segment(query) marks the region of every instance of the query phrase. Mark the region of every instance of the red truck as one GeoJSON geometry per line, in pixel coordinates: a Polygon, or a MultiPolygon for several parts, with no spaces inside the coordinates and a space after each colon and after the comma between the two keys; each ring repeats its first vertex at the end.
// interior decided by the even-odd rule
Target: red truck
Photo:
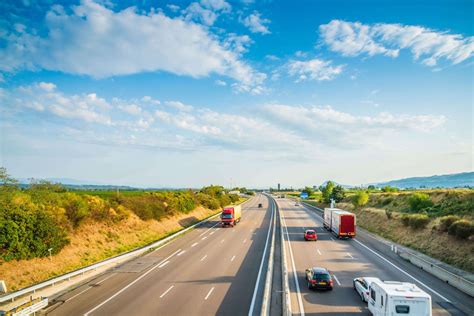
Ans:
{"type": "Polygon", "coordinates": [[[241,219],[241,207],[242,206],[239,205],[235,206],[226,207],[222,210],[221,217],[221,225],[224,226],[230,226],[232,227],[236,225],[241,219]]]}
{"type": "Polygon", "coordinates": [[[354,238],[356,235],[356,215],[352,213],[345,211],[332,211],[331,227],[331,231],[339,238],[354,238]]]}
{"type": "Polygon", "coordinates": [[[333,208],[324,208],[324,220],[323,224],[326,229],[333,232],[338,238],[346,237],[353,238],[356,236],[356,218],[355,214],[345,211],[341,209],[333,208]]]}

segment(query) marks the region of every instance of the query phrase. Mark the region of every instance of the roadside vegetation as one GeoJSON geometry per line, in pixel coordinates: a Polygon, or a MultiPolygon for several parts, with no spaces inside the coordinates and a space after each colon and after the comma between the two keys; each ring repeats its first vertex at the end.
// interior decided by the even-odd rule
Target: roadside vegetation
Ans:
{"type": "Polygon", "coordinates": [[[197,190],[154,191],[150,192],[140,191],[123,192],[107,191],[71,191],[58,184],[43,182],[33,182],[27,187],[21,187],[9,176],[4,168],[0,168],[0,274],[12,290],[37,282],[55,275],[63,273],[152,242],[216,213],[221,207],[240,202],[239,195],[230,194],[221,186],[210,186],[197,190]],[[51,250],[53,262],[48,259],[51,250]]]}
{"type": "MultiPolygon", "coordinates": [[[[459,189],[436,189],[402,190],[388,186],[380,189],[373,187],[363,188],[343,189],[343,193],[333,194],[335,185],[329,182],[324,187],[320,187],[319,194],[314,192],[306,202],[322,208],[327,207],[331,198],[338,199],[337,207],[356,213],[358,225],[378,235],[414,249],[447,263],[470,272],[474,272],[474,221],[474,190],[469,188],[459,189]]],[[[300,192],[294,192],[293,196],[299,196],[300,192]]]]}

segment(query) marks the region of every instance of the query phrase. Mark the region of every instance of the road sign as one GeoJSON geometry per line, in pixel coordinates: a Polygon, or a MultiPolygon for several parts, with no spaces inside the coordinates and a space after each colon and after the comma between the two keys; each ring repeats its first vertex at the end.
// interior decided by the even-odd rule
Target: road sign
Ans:
{"type": "Polygon", "coordinates": [[[308,197],[308,193],[304,192],[303,191],[300,195],[300,198],[305,199],[309,198],[308,197]]]}

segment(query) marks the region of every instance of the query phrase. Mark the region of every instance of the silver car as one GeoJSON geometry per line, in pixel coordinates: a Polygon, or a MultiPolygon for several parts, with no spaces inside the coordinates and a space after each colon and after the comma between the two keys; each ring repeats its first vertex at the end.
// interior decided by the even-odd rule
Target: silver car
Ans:
{"type": "Polygon", "coordinates": [[[369,298],[369,287],[372,282],[376,280],[380,280],[380,279],[373,277],[358,277],[360,278],[355,278],[353,281],[353,286],[355,290],[359,295],[360,296],[362,301],[364,302],[368,302],[369,298]]]}

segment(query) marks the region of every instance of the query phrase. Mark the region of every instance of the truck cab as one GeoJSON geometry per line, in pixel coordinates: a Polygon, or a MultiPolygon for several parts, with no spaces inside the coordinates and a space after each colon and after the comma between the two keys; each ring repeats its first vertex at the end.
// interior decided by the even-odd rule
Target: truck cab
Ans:
{"type": "Polygon", "coordinates": [[[233,227],[234,226],[240,221],[241,217],[241,207],[242,206],[238,205],[236,206],[226,207],[222,210],[221,217],[221,224],[224,228],[224,226],[229,226],[233,227]]]}

